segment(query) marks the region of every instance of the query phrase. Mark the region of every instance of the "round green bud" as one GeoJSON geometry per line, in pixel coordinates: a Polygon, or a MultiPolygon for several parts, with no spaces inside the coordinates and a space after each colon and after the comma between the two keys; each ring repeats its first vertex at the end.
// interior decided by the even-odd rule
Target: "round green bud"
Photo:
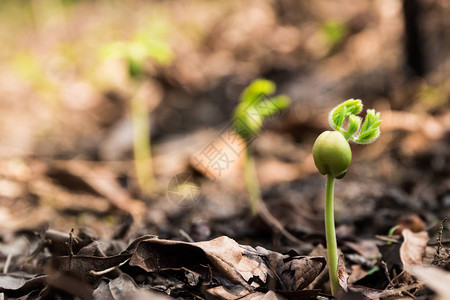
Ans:
{"type": "Polygon", "coordinates": [[[347,169],[351,162],[352,156],[350,145],[342,134],[336,131],[326,131],[319,135],[314,144],[313,149],[313,156],[315,164],[320,173],[324,175],[330,174],[337,179],[343,178],[345,176],[347,169]]]}

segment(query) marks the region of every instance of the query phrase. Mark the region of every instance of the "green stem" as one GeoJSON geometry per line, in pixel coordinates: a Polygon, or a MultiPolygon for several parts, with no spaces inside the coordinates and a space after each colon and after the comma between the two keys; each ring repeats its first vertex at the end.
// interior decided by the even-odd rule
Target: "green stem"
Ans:
{"type": "Polygon", "coordinates": [[[339,282],[337,277],[338,265],[337,244],[335,231],[333,202],[334,200],[334,177],[328,173],[327,177],[326,190],[325,217],[326,236],[328,256],[329,274],[331,286],[332,295],[336,296],[340,288],[339,282]]]}
{"type": "Polygon", "coordinates": [[[141,191],[145,194],[151,194],[153,188],[154,182],[150,140],[150,126],[148,118],[148,110],[146,106],[145,99],[141,98],[137,91],[131,100],[131,109],[133,129],[133,141],[134,163],[138,184],[141,191]]]}
{"type": "Polygon", "coordinates": [[[257,178],[255,166],[253,158],[247,146],[245,159],[243,173],[244,171],[244,178],[248,192],[250,208],[253,215],[256,215],[259,211],[259,206],[261,201],[261,197],[259,184],[257,178]]]}
{"type": "MultiPolygon", "coordinates": [[[[391,227],[388,233],[388,237],[392,237],[395,231],[401,226],[398,225],[394,225],[396,226],[391,227]]],[[[393,243],[390,241],[388,241],[387,244],[390,245],[393,243]]]]}

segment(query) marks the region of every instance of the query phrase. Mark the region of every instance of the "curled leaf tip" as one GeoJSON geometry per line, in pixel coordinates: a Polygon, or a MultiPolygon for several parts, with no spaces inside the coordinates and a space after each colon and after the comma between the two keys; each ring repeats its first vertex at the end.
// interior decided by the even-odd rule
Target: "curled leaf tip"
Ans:
{"type": "Polygon", "coordinates": [[[329,122],[331,127],[338,131],[342,131],[341,127],[343,124],[346,118],[352,115],[358,114],[362,109],[363,105],[361,100],[357,99],[350,99],[335,107],[329,114],[329,122]]]}

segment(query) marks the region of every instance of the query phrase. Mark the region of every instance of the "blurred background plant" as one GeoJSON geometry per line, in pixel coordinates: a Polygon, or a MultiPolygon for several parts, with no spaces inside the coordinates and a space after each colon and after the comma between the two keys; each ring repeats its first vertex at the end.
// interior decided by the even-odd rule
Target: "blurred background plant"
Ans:
{"type": "Polygon", "coordinates": [[[131,115],[133,131],[133,144],[134,166],[139,187],[144,194],[150,195],[154,189],[154,178],[151,153],[150,137],[149,106],[145,97],[145,92],[139,92],[144,88],[143,83],[145,80],[146,70],[145,66],[149,59],[153,59],[158,64],[164,66],[170,65],[173,59],[173,54],[169,46],[164,40],[168,33],[167,24],[150,24],[152,25],[137,33],[131,41],[127,42],[113,42],[105,46],[100,53],[102,59],[119,59],[125,61],[130,79],[129,85],[131,88],[131,115]]]}
{"type": "Polygon", "coordinates": [[[252,142],[258,135],[263,128],[264,120],[279,115],[285,109],[289,107],[290,101],[289,97],[282,95],[271,97],[276,91],[276,86],[272,81],[261,79],[257,79],[251,83],[240,95],[240,102],[236,108],[234,113],[233,124],[234,129],[239,136],[245,141],[245,155],[243,168],[243,172],[248,194],[251,211],[253,215],[258,215],[260,203],[262,201],[260,188],[257,177],[254,160],[251,151],[250,146],[252,142]]]}

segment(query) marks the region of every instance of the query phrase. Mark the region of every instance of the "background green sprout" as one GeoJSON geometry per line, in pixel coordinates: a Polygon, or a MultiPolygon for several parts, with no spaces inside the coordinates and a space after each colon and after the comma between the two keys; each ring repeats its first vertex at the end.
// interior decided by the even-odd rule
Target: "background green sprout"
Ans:
{"type": "Polygon", "coordinates": [[[367,110],[367,115],[362,123],[362,118],[355,115],[361,112],[363,106],[361,100],[349,99],[336,107],[329,113],[329,122],[331,127],[336,130],[332,132],[328,131],[323,132],[316,140],[313,149],[313,156],[316,167],[322,175],[327,175],[325,213],[325,218],[326,236],[328,256],[329,274],[331,285],[332,295],[336,296],[340,289],[337,273],[338,269],[338,263],[337,244],[335,231],[333,201],[334,203],[334,178],[340,179],[344,177],[351,161],[352,155],[348,140],[363,144],[371,143],[379,137],[380,133],[379,127],[381,123],[380,114],[371,109],[367,110]],[[346,130],[343,126],[348,117],[348,125],[346,130]]]}
{"type": "Polygon", "coordinates": [[[270,98],[268,97],[276,92],[276,85],[271,81],[263,79],[257,79],[250,84],[240,95],[240,102],[235,110],[233,122],[234,129],[245,141],[245,151],[246,155],[243,169],[244,177],[249,197],[250,207],[253,214],[258,213],[261,200],[260,187],[256,175],[253,157],[249,149],[249,146],[251,142],[261,130],[263,125],[264,120],[275,115],[290,105],[290,98],[284,95],[280,95],[270,98]]]}
{"type": "Polygon", "coordinates": [[[165,34],[164,26],[152,26],[147,30],[137,33],[132,41],[115,41],[106,46],[100,51],[100,55],[105,59],[122,59],[126,61],[131,85],[133,90],[133,94],[131,98],[131,113],[133,128],[133,148],[135,171],[139,187],[142,192],[149,194],[153,191],[154,183],[153,169],[151,155],[150,130],[150,123],[148,117],[149,113],[147,103],[147,99],[143,99],[139,92],[141,86],[144,80],[146,62],[150,59],[160,65],[169,65],[173,59],[173,53],[169,45],[162,38],[165,34]]]}

